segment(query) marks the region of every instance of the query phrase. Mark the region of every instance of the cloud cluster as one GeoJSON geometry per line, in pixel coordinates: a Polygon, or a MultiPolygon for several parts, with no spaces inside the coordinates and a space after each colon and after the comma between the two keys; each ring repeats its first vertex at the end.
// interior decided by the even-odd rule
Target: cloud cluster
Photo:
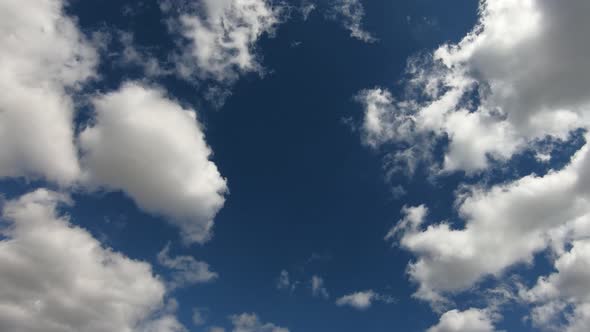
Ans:
{"type": "Polygon", "coordinates": [[[585,146],[574,155],[570,164],[561,170],[550,172],[544,176],[529,175],[515,181],[487,188],[473,187],[458,198],[458,213],[465,223],[464,228],[454,228],[447,222],[433,224],[422,230],[425,214],[425,206],[404,209],[405,216],[389,234],[401,234],[400,245],[415,254],[418,260],[410,264],[409,275],[421,285],[416,296],[429,300],[439,300],[440,292],[452,292],[467,289],[487,275],[500,276],[505,269],[517,263],[531,263],[535,254],[549,247],[557,254],[563,254],[568,243],[590,235],[590,192],[587,185],[590,178],[589,167],[590,158],[589,145],[585,146]]]}
{"type": "Polygon", "coordinates": [[[203,242],[210,238],[214,216],[223,205],[227,188],[215,165],[209,159],[211,152],[205,141],[203,132],[193,110],[184,109],[164,95],[162,91],[133,83],[124,84],[120,90],[95,97],[92,102],[96,110],[96,119],[76,138],[74,131],[75,109],[71,94],[90,78],[94,76],[98,58],[94,48],[79,31],[74,21],[63,12],[63,2],[56,0],[43,0],[24,3],[7,0],[1,4],[0,73],[0,177],[22,177],[48,180],[66,187],[78,185],[125,191],[144,211],[165,217],[180,228],[186,243],[203,242]],[[83,162],[79,162],[78,149],[83,151],[83,162]]]}
{"type": "MultiPolygon", "coordinates": [[[[167,218],[179,227],[186,242],[203,242],[210,238],[213,218],[224,202],[226,183],[210,160],[211,151],[205,141],[203,132],[194,112],[165,97],[161,90],[134,83],[125,84],[117,91],[95,96],[92,100],[96,115],[76,138],[75,133],[75,110],[74,97],[85,82],[96,76],[98,56],[93,46],[78,29],[75,20],[64,14],[64,2],[57,0],[3,1],[0,8],[0,177],[21,177],[46,180],[66,190],[108,189],[125,191],[144,211],[167,218]]],[[[92,331],[180,332],[185,330],[173,315],[174,305],[165,304],[167,295],[164,283],[152,273],[150,264],[134,260],[103,246],[85,230],[70,224],[69,218],[59,212],[61,205],[71,203],[67,195],[43,189],[38,190],[3,205],[0,243],[0,259],[3,267],[0,273],[0,330],[12,331],[92,331]]],[[[183,257],[171,257],[165,252],[160,255],[160,262],[173,270],[173,287],[212,279],[216,276],[206,264],[183,257]]]]}
{"type": "Polygon", "coordinates": [[[227,190],[226,181],[221,176],[215,164],[209,160],[211,150],[205,141],[204,134],[193,110],[185,109],[165,96],[163,91],[136,83],[126,83],[119,90],[94,97],[93,104],[96,112],[94,122],[80,133],[79,140],[83,155],[82,162],[85,172],[83,181],[91,186],[102,187],[108,190],[122,190],[132,198],[143,211],[163,216],[180,229],[185,243],[206,242],[210,237],[214,217],[224,203],[224,195],[227,190]]]}
{"type": "MultiPolygon", "coordinates": [[[[480,2],[480,22],[458,45],[443,44],[433,54],[412,59],[408,66],[408,80],[404,99],[397,100],[388,90],[377,88],[362,91],[358,97],[365,109],[362,131],[364,144],[376,148],[391,148],[394,165],[412,173],[421,163],[435,173],[461,171],[469,174],[489,169],[492,160],[503,162],[525,149],[534,149],[536,143],[547,138],[565,141],[574,129],[588,129],[590,98],[586,91],[590,85],[590,48],[585,40],[590,28],[585,16],[590,10],[590,2],[575,0],[564,6],[548,0],[489,0],[480,2]],[[440,142],[446,142],[444,156],[440,159],[433,153],[440,142]]],[[[435,304],[448,303],[448,296],[471,289],[487,277],[501,277],[507,269],[518,264],[532,264],[535,255],[547,250],[557,272],[541,278],[533,288],[522,287],[519,297],[534,306],[530,317],[536,326],[576,332],[588,324],[590,305],[583,289],[589,285],[590,277],[584,270],[590,253],[586,238],[590,235],[589,146],[587,142],[562,169],[552,170],[542,176],[531,174],[516,180],[487,187],[472,185],[459,193],[456,200],[458,220],[444,220],[432,224],[427,222],[428,210],[425,206],[405,207],[402,218],[385,239],[398,239],[401,246],[415,255],[416,259],[409,264],[408,274],[419,285],[415,296],[435,304]]],[[[478,310],[450,311],[442,317],[437,331],[450,330],[451,322],[480,321],[483,330],[492,330],[492,324],[478,310]]],[[[539,152],[541,161],[547,159],[545,150],[539,152]]]]}
{"type": "Polygon", "coordinates": [[[490,159],[504,161],[527,146],[529,142],[550,136],[563,139],[571,130],[587,126],[590,103],[586,87],[590,84],[588,60],[590,49],[585,41],[590,25],[584,18],[589,9],[588,1],[576,0],[563,7],[547,0],[514,1],[508,0],[489,0],[480,3],[480,22],[460,43],[443,45],[430,55],[415,58],[408,63],[407,95],[401,100],[392,97],[388,91],[378,88],[363,91],[359,98],[365,106],[364,139],[371,147],[394,143],[401,149],[393,155],[400,166],[411,167],[421,161],[431,162],[432,148],[440,139],[448,138],[448,145],[441,165],[435,165],[435,170],[476,172],[488,168],[490,159]]]}
{"type": "Polygon", "coordinates": [[[180,332],[185,330],[172,315],[164,310],[165,288],[160,279],[153,275],[149,264],[134,260],[104,247],[84,229],[72,225],[67,216],[58,213],[58,205],[71,203],[67,195],[40,189],[5,203],[2,213],[3,224],[1,229],[0,256],[0,330],[18,332],[45,331],[49,332],[80,331],[96,332],[119,331],[158,332],[180,332]]]}

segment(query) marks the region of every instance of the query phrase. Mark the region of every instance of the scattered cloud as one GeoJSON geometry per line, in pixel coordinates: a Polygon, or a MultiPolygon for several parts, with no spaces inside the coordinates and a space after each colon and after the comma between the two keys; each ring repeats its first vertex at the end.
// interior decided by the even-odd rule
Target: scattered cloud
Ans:
{"type": "Polygon", "coordinates": [[[59,206],[72,203],[67,195],[43,189],[39,189],[13,200],[7,201],[3,207],[2,216],[0,263],[0,330],[19,332],[42,331],[50,332],[79,331],[97,332],[115,331],[178,332],[184,331],[183,327],[167,309],[165,303],[166,290],[164,285],[153,273],[149,264],[132,259],[103,246],[85,230],[71,224],[68,217],[59,212],[59,206]]]}
{"type": "Polygon", "coordinates": [[[375,302],[381,302],[386,304],[390,304],[395,302],[394,298],[390,296],[377,293],[372,290],[366,290],[357,292],[347,295],[343,296],[336,300],[336,305],[341,306],[349,306],[354,308],[358,310],[366,310],[370,308],[375,302]]]}
{"type": "Polygon", "coordinates": [[[276,284],[277,289],[287,289],[293,291],[296,285],[295,283],[291,283],[289,272],[283,269],[280,273],[279,277],[276,284]]]}
{"type": "MultiPolygon", "coordinates": [[[[387,161],[393,170],[411,175],[421,166],[436,177],[460,170],[470,175],[488,170],[491,165],[503,164],[516,154],[528,149],[536,152],[539,162],[551,162],[552,144],[538,150],[539,141],[566,141],[574,131],[589,128],[590,99],[585,90],[590,83],[590,48],[585,41],[590,25],[584,18],[590,7],[588,1],[576,0],[563,7],[546,0],[518,1],[489,0],[480,2],[479,21],[475,28],[458,43],[442,45],[431,54],[417,56],[408,61],[404,90],[398,99],[386,89],[378,87],[361,91],[357,98],[365,106],[361,134],[364,145],[388,152],[387,161]],[[443,156],[435,154],[435,148],[444,142],[443,156]]],[[[409,277],[419,285],[415,296],[436,306],[450,303],[449,297],[472,289],[486,278],[501,279],[507,269],[519,264],[534,264],[534,256],[548,249],[548,261],[554,261],[557,272],[541,278],[532,289],[522,291],[521,296],[535,306],[530,318],[537,327],[575,331],[588,324],[590,307],[581,290],[590,277],[573,267],[585,266],[586,239],[589,235],[590,193],[587,189],[589,148],[587,142],[565,166],[541,176],[533,174],[487,187],[483,185],[462,186],[457,194],[455,205],[458,218],[428,225],[425,220],[428,210],[424,205],[404,208],[402,219],[386,234],[386,239],[399,239],[400,246],[410,251],[417,258],[408,265],[409,277]]],[[[484,330],[493,330],[492,321],[481,318],[481,310],[452,311],[442,316],[437,331],[453,330],[442,327],[469,317],[479,317],[484,330]]]]}
{"type": "Polygon", "coordinates": [[[182,256],[170,257],[169,250],[170,245],[168,244],[158,253],[157,257],[158,263],[171,270],[171,279],[168,286],[170,290],[172,290],[200,283],[206,283],[217,279],[218,274],[209,270],[209,266],[207,263],[195,260],[192,256],[182,256]]]}
{"type": "Polygon", "coordinates": [[[183,108],[176,102],[166,97],[162,90],[133,82],[122,84],[120,90],[96,96],[92,101],[96,112],[93,122],[80,133],[79,140],[83,155],[84,183],[89,186],[109,190],[122,190],[133,199],[143,211],[166,217],[168,221],[179,228],[185,243],[205,243],[211,236],[214,216],[223,205],[227,188],[225,179],[220,175],[216,166],[209,158],[212,152],[205,140],[204,134],[193,110],[183,108]]]}
{"type": "Polygon", "coordinates": [[[373,35],[365,30],[362,25],[362,22],[365,15],[365,11],[363,5],[360,0],[334,0],[329,15],[331,18],[340,22],[346,29],[350,31],[350,36],[361,41],[368,43],[376,42],[377,40],[373,35]]]}
{"type": "Polygon", "coordinates": [[[324,279],[316,275],[313,275],[310,282],[311,284],[312,291],[312,295],[315,297],[321,297],[326,299],[329,298],[329,294],[325,286],[324,279]]]}

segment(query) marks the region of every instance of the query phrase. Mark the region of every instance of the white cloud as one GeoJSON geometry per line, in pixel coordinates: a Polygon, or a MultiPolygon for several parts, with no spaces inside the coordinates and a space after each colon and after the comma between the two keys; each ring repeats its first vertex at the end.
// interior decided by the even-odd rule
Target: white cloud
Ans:
{"type": "Polygon", "coordinates": [[[485,310],[471,308],[464,311],[452,310],[445,313],[441,316],[438,324],[429,328],[426,332],[492,332],[496,331],[493,324],[493,318],[491,314],[485,310]]]}
{"type": "Polygon", "coordinates": [[[399,163],[412,165],[421,160],[431,162],[431,148],[439,138],[448,137],[449,141],[442,165],[436,165],[435,169],[446,171],[464,170],[468,172],[480,171],[489,167],[489,158],[504,161],[527,146],[529,142],[551,135],[562,138],[573,129],[587,126],[590,107],[590,98],[586,92],[590,82],[590,49],[586,40],[590,25],[585,18],[589,10],[587,0],[569,1],[567,6],[557,5],[551,0],[489,0],[480,2],[480,23],[457,45],[442,45],[432,55],[410,61],[408,67],[409,79],[405,101],[398,101],[382,90],[374,89],[364,93],[367,98],[364,132],[365,140],[374,146],[390,142],[402,145],[402,151],[396,154],[399,163]],[[415,142],[424,145],[415,151],[415,142]],[[478,95],[479,103],[473,100],[474,95],[478,95]]]}
{"type": "Polygon", "coordinates": [[[365,310],[371,307],[374,302],[382,302],[388,304],[395,302],[395,300],[390,296],[377,293],[372,290],[366,290],[357,292],[347,295],[343,296],[336,300],[336,305],[341,306],[350,306],[356,309],[361,310],[365,310]]]}
{"type": "Polygon", "coordinates": [[[79,31],[74,20],[64,14],[62,0],[7,0],[0,3],[0,177],[14,177],[43,178],[65,185],[71,184],[80,173],[76,150],[74,143],[74,104],[68,92],[76,89],[85,81],[95,75],[94,71],[98,60],[95,50],[79,31]]]}
{"type": "Polygon", "coordinates": [[[185,12],[180,14],[179,21],[181,33],[190,43],[185,52],[177,59],[178,70],[181,75],[187,77],[196,76],[202,78],[212,78],[220,82],[234,81],[240,74],[262,70],[256,55],[256,43],[262,35],[272,33],[280,20],[282,7],[273,5],[267,0],[205,0],[201,3],[204,7],[200,14],[196,14],[185,12]]]}
{"type": "Polygon", "coordinates": [[[409,265],[409,274],[420,286],[416,297],[435,302],[443,300],[440,295],[468,289],[487,275],[500,276],[505,269],[519,263],[531,263],[535,254],[549,247],[558,255],[563,253],[567,243],[590,235],[590,200],[588,164],[590,160],[589,145],[585,145],[572,159],[569,165],[558,171],[552,171],[542,177],[530,175],[509,183],[497,185],[487,189],[474,187],[459,196],[457,204],[459,214],[466,226],[457,229],[446,222],[431,225],[424,229],[420,229],[422,221],[409,213],[417,208],[405,209],[406,216],[394,230],[401,235],[400,244],[418,257],[409,265]]]}
{"type": "Polygon", "coordinates": [[[325,286],[324,279],[316,275],[313,275],[311,279],[312,295],[318,297],[328,298],[329,294],[325,286]]]}
{"type": "Polygon", "coordinates": [[[131,259],[104,247],[85,230],[70,224],[68,217],[57,212],[58,205],[71,203],[67,196],[44,189],[40,189],[8,202],[3,206],[2,219],[6,222],[1,229],[0,256],[0,330],[16,332],[57,332],[72,331],[102,332],[113,331],[146,332],[180,332],[185,330],[164,307],[165,288],[162,282],[153,275],[149,264],[131,259]]]}
{"type": "Polygon", "coordinates": [[[158,253],[157,257],[159,264],[168,268],[171,270],[171,279],[168,285],[169,289],[173,290],[177,288],[186,287],[194,284],[210,282],[218,278],[218,274],[209,270],[209,266],[207,263],[195,260],[192,256],[182,256],[170,257],[169,252],[169,243],[158,253]]]}
{"type": "Polygon", "coordinates": [[[544,277],[540,277],[536,285],[530,290],[523,292],[522,297],[529,302],[536,305],[532,312],[531,317],[534,325],[539,328],[552,329],[571,332],[586,331],[590,323],[590,240],[586,239],[573,241],[572,248],[557,259],[554,264],[556,272],[544,277]],[[568,326],[561,326],[564,315],[568,326]],[[568,308],[572,308],[573,312],[569,313],[568,308]]]}
{"type": "Polygon", "coordinates": [[[275,325],[271,323],[261,323],[257,315],[252,313],[243,313],[239,315],[234,315],[229,318],[232,322],[233,326],[232,332],[290,332],[287,328],[280,327],[275,325]]]}
{"type": "Polygon", "coordinates": [[[215,164],[209,160],[212,151],[205,142],[204,134],[193,110],[184,109],[175,102],[167,98],[161,90],[144,86],[137,83],[126,83],[117,91],[97,96],[92,101],[96,111],[94,122],[82,131],[79,138],[80,146],[83,152],[84,182],[92,186],[99,186],[111,190],[122,190],[133,199],[142,210],[169,218],[169,222],[180,228],[184,242],[206,242],[210,237],[214,217],[224,203],[224,195],[227,191],[226,182],[221,176],[215,164]]]}
{"type": "Polygon", "coordinates": [[[350,36],[363,42],[372,43],[378,40],[374,36],[363,28],[362,23],[365,13],[364,8],[360,0],[335,0],[332,5],[331,16],[336,20],[340,21],[346,29],[350,31],[350,36]]]}

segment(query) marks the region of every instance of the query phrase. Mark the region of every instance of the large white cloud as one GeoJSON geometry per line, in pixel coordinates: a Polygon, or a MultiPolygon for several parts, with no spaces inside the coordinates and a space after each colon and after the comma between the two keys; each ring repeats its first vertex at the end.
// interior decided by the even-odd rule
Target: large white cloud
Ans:
{"type": "Polygon", "coordinates": [[[74,106],[68,91],[78,88],[81,83],[93,76],[97,58],[95,50],[78,30],[75,21],[64,14],[62,0],[8,0],[0,2],[0,177],[14,177],[45,178],[63,185],[72,183],[80,174],[73,133],[74,106]]]}
{"type": "Polygon", "coordinates": [[[131,259],[104,247],[84,229],[71,225],[67,216],[58,213],[58,205],[70,203],[68,196],[44,189],[40,189],[8,202],[3,206],[0,252],[0,330],[15,332],[64,332],[68,331],[105,332],[117,331],[128,332],[181,332],[183,328],[174,317],[164,311],[165,288],[162,282],[153,275],[149,264],[131,259]]]}
{"type": "MultiPolygon", "coordinates": [[[[201,78],[211,78],[221,82],[233,81],[242,73],[261,71],[261,67],[256,54],[256,43],[262,35],[272,33],[275,27],[280,21],[282,6],[274,5],[268,0],[203,0],[199,13],[183,12],[179,15],[180,32],[190,42],[186,50],[177,60],[178,69],[181,75],[188,77],[195,75],[201,78]]],[[[165,3],[164,8],[169,9],[175,6],[165,3]]]]}
{"type": "Polygon", "coordinates": [[[464,311],[452,310],[447,312],[442,315],[438,323],[427,330],[427,332],[492,332],[496,331],[493,324],[493,318],[491,313],[480,309],[471,308],[464,311]]]}
{"type": "Polygon", "coordinates": [[[464,170],[468,172],[475,172],[489,167],[489,158],[503,161],[527,146],[527,142],[550,135],[563,139],[571,129],[587,126],[590,103],[587,88],[590,84],[590,48],[586,41],[590,26],[586,18],[590,4],[584,0],[573,0],[562,6],[550,0],[489,0],[480,2],[480,23],[457,45],[443,45],[429,56],[416,58],[409,62],[408,71],[410,78],[407,85],[408,95],[399,102],[386,91],[377,88],[363,92],[359,98],[366,106],[366,115],[363,130],[366,142],[374,146],[390,142],[398,143],[402,149],[394,154],[395,160],[405,167],[415,165],[417,161],[431,162],[432,148],[438,138],[448,137],[449,143],[442,164],[434,168],[446,171],[464,170]],[[427,145],[415,148],[416,144],[427,145]]]}
{"type": "Polygon", "coordinates": [[[489,189],[474,187],[458,197],[458,213],[465,223],[465,227],[454,227],[446,222],[431,225],[421,230],[425,215],[423,206],[404,209],[406,217],[400,221],[387,238],[400,233],[400,245],[417,255],[417,261],[410,263],[409,274],[420,286],[416,295],[420,298],[433,301],[442,300],[440,295],[467,289],[487,275],[500,276],[505,269],[517,263],[531,263],[535,254],[549,247],[557,254],[562,254],[570,241],[590,235],[590,193],[588,185],[590,178],[590,148],[587,144],[573,156],[571,163],[559,171],[552,171],[542,177],[530,175],[509,183],[497,185],[489,189]]]}
{"type": "Polygon", "coordinates": [[[193,110],[185,109],[165,96],[163,91],[136,83],[125,83],[119,90],[94,97],[93,102],[96,112],[94,122],[82,131],[79,138],[81,148],[83,152],[84,180],[87,184],[103,187],[109,190],[122,190],[132,198],[140,208],[150,213],[166,217],[174,225],[180,228],[185,243],[206,242],[210,237],[214,217],[224,203],[227,187],[216,166],[209,158],[212,152],[205,141],[204,134],[193,110]]]}

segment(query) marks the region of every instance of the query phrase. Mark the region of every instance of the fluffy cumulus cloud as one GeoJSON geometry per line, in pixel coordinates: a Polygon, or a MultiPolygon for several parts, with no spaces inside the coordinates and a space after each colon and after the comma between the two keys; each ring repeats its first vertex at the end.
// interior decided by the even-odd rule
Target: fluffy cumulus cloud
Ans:
{"type": "Polygon", "coordinates": [[[74,107],[69,92],[78,88],[84,82],[93,76],[97,58],[95,50],[79,31],[74,20],[64,14],[62,0],[7,0],[0,3],[0,177],[15,177],[44,178],[64,185],[71,184],[80,173],[74,139],[74,107]]]}
{"type": "Polygon", "coordinates": [[[464,223],[464,227],[454,227],[447,221],[423,227],[425,212],[423,206],[404,209],[405,216],[391,232],[400,236],[400,245],[417,255],[417,260],[410,264],[409,275],[420,284],[417,297],[433,301],[443,300],[439,295],[467,289],[486,276],[499,276],[509,267],[519,263],[531,263],[535,254],[550,247],[557,255],[563,254],[571,242],[590,235],[590,192],[587,187],[590,180],[589,166],[590,158],[589,145],[585,146],[572,157],[570,164],[558,171],[552,171],[543,176],[530,175],[509,183],[497,185],[490,188],[473,187],[458,197],[457,202],[459,215],[464,223]]]}
{"type": "Polygon", "coordinates": [[[230,319],[233,325],[232,332],[289,332],[289,329],[277,326],[271,323],[265,323],[261,322],[257,315],[252,313],[243,313],[239,315],[232,315],[230,319]]]}
{"type": "MultiPolygon", "coordinates": [[[[256,43],[262,35],[272,33],[275,27],[280,21],[283,7],[279,5],[274,5],[268,0],[203,0],[195,10],[179,12],[180,33],[190,42],[185,52],[179,56],[177,62],[179,73],[183,76],[188,77],[211,78],[221,82],[234,81],[239,74],[260,71],[261,67],[256,54],[256,43]]],[[[164,2],[162,7],[166,10],[171,10],[175,8],[171,2],[164,2]]]]}
{"type": "Polygon", "coordinates": [[[153,275],[149,264],[131,259],[104,247],[85,230],[70,224],[68,217],[58,212],[58,205],[71,203],[67,196],[43,188],[5,203],[2,214],[0,254],[0,331],[26,332],[42,331],[47,332],[81,331],[96,332],[118,331],[137,332],[179,332],[184,330],[178,321],[164,309],[165,288],[163,283],[153,275]]]}
{"type": "Polygon", "coordinates": [[[83,130],[78,138],[83,155],[84,181],[88,185],[113,190],[122,190],[133,199],[142,210],[165,217],[174,225],[180,228],[185,243],[206,242],[210,237],[214,217],[224,203],[224,195],[227,190],[225,179],[221,177],[216,166],[209,158],[212,152],[206,143],[202,129],[193,110],[183,108],[177,103],[167,98],[161,90],[136,83],[126,83],[117,91],[97,96],[92,101],[96,112],[94,122],[83,130]]]}
{"type": "Polygon", "coordinates": [[[365,291],[361,291],[349,294],[341,297],[336,300],[336,305],[341,306],[349,306],[358,310],[365,310],[369,308],[376,302],[382,302],[388,304],[394,303],[395,299],[390,296],[377,293],[372,290],[367,290],[365,291]]]}
{"type": "Polygon", "coordinates": [[[590,107],[590,99],[586,92],[590,82],[590,49],[585,37],[590,31],[590,25],[585,18],[590,5],[586,0],[573,0],[563,7],[550,0],[491,0],[480,2],[480,23],[458,44],[444,44],[429,56],[414,58],[408,66],[407,94],[399,101],[385,90],[377,88],[364,91],[360,98],[366,107],[364,130],[365,141],[374,147],[392,142],[401,148],[393,155],[399,165],[406,167],[432,158],[432,147],[440,138],[448,138],[448,146],[441,164],[433,168],[444,171],[464,170],[471,173],[488,168],[490,159],[504,161],[527,146],[529,142],[547,137],[564,138],[573,129],[587,126],[590,107]],[[422,146],[416,149],[417,142],[422,146]]]}
{"type": "Polygon", "coordinates": [[[488,311],[472,308],[464,311],[452,310],[447,312],[442,315],[437,325],[428,328],[427,332],[492,332],[496,331],[493,324],[493,317],[488,311]]]}
{"type": "Polygon", "coordinates": [[[378,40],[371,34],[362,27],[362,22],[365,15],[365,11],[363,5],[360,0],[336,0],[333,1],[330,13],[330,17],[341,22],[344,27],[350,32],[350,36],[363,42],[372,43],[378,40]]]}
{"type": "Polygon", "coordinates": [[[169,243],[158,253],[157,258],[158,262],[163,266],[171,270],[171,279],[168,286],[172,290],[177,288],[184,287],[200,283],[205,283],[213,281],[218,277],[217,273],[210,271],[208,264],[197,260],[191,256],[181,256],[171,257],[169,253],[169,243]]]}

